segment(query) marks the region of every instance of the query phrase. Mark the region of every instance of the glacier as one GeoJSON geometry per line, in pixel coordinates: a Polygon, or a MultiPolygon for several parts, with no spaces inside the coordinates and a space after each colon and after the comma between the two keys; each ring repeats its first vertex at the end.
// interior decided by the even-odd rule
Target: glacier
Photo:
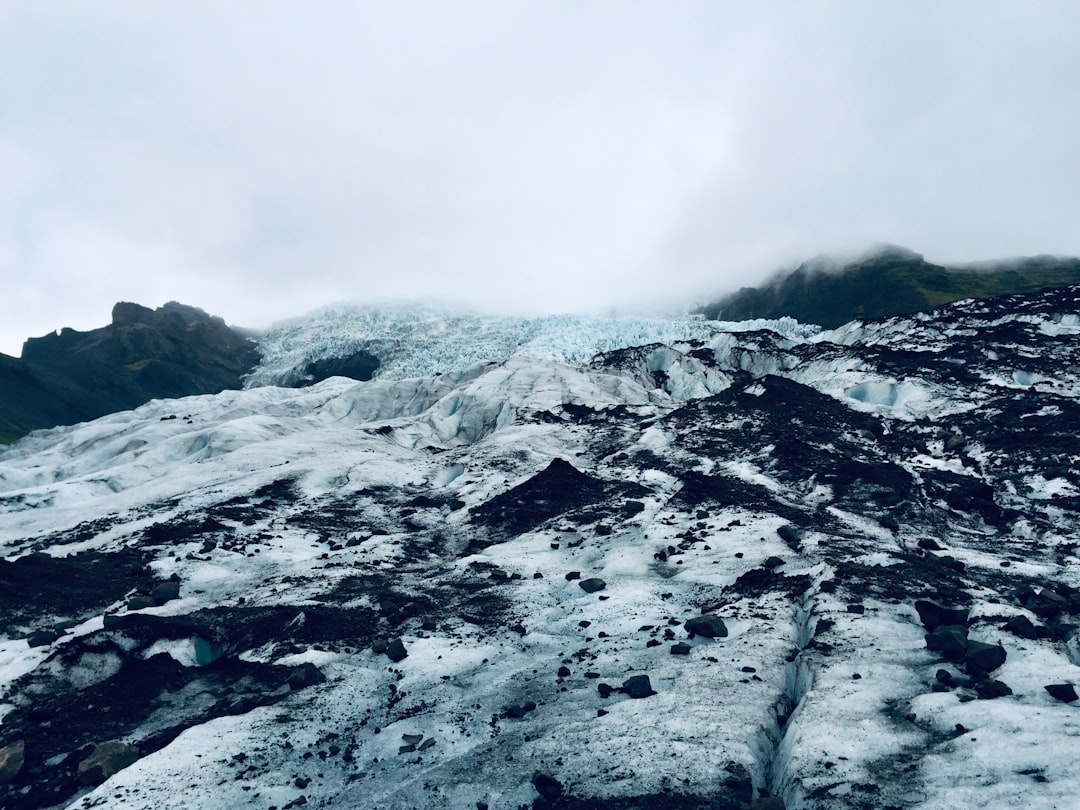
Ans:
{"type": "Polygon", "coordinates": [[[1080,789],[1074,758],[1080,715],[1066,688],[1080,684],[1080,372],[1080,288],[986,302],[960,302],[930,314],[853,324],[828,332],[793,324],[734,328],[690,320],[669,326],[552,319],[530,337],[514,319],[449,324],[444,312],[364,331],[355,324],[375,315],[322,313],[267,336],[265,377],[245,390],[155,402],[80,425],[34,432],[0,454],[0,750],[25,750],[20,770],[0,787],[0,804],[12,808],[467,808],[827,810],[1070,807],[1080,789]],[[368,383],[336,377],[300,390],[272,384],[328,353],[368,346],[383,339],[387,370],[368,383]],[[80,781],[78,766],[107,741],[128,745],[138,758],[99,783],[80,781]],[[960,651],[934,648],[926,603],[947,609],[960,651]],[[687,627],[702,614],[722,620],[726,635],[692,634],[687,627]],[[645,675],[648,691],[625,686],[645,675]]]}
{"type": "Polygon", "coordinates": [[[623,348],[709,338],[719,333],[769,330],[788,337],[803,338],[817,334],[821,328],[786,318],[729,322],[709,321],[699,317],[663,318],[564,315],[522,318],[474,314],[429,305],[407,304],[374,307],[339,303],[273,326],[258,339],[261,362],[246,379],[246,387],[291,384],[302,378],[306,366],[314,360],[346,356],[364,349],[382,361],[375,373],[376,378],[393,379],[430,376],[457,370],[482,362],[500,362],[515,355],[579,366],[598,354],[623,348]]]}

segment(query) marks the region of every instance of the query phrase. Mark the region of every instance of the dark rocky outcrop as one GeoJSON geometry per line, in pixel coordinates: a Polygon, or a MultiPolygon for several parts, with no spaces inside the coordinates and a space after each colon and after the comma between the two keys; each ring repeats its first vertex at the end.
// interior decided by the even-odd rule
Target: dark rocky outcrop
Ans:
{"type": "Polygon", "coordinates": [[[196,308],[171,302],[155,310],[122,301],[114,306],[111,325],[83,333],[69,328],[24,342],[21,359],[0,355],[0,442],[10,442],[35,429],[86,421],[114,412],[132,409],[150,400],[213,393],[242,387],[242,377],[254,368],[259,358],[254,342],[227,326],[223,320],[196,308]]]}
{"type": "Polygon", "coordinates": [[[1080,282],[1080,259],[1049,256],[1037,256],[977,265],[943,266],[928,262],[919,253],[889,244],[846,264],[822,258],[808,261],[756,288],[747,287],[699,310],[708,318],[722,320],[791,317],[803,322],[818,324],[830,329],[852,320],[881,318],[927,310],[961,299],[989,297],[1064,287],[1080,282]]]}

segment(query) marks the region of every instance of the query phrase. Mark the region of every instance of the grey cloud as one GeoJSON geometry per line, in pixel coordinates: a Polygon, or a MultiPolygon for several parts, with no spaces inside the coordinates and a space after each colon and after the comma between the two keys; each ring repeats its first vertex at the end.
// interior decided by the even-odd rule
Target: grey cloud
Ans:
{"type": "Polygon", "coordinates": [[[0,8],[0,272],[8,282],[0,351],[17,352],[22,338],[65,325],[86,329],[102,323],[115,300],[187,301],[241,324],[260,325],[336,300],[441,296],[501,310],[569,310],[687,302],[755,281],[782,263],[887,239],[947,261],[1039,252],[1080,253],[1075,139],[1080,107],[1080,10],[1073,3],[686,3],[663,7],[645,2],[289,3],[11,3],[0,8]]]}

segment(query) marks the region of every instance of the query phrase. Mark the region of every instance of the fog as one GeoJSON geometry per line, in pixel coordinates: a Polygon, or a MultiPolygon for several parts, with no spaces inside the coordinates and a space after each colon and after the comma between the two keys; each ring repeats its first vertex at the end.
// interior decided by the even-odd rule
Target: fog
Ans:
{"type": "Polygon", "coordinates": [[[1075,145],[1080,115],[1080,6],[1072,2],[948,3],[512,2],[287,3],[283,2],[89,3],[7,0],[0,9],[0,271],[3,282],[0,352],[18,354],[23,340],[65,326],[84,330],[105,324],[118,299],[156,306],[171,299],[201,307],[233,324],[257,327],[336,301],[435,298],[488,310],[531,313],[669,309],[704,301],[821,253],[852,252],[886,240],[945,263],[1040,253],[1080,254],[1080,166],[1075,145]]]}

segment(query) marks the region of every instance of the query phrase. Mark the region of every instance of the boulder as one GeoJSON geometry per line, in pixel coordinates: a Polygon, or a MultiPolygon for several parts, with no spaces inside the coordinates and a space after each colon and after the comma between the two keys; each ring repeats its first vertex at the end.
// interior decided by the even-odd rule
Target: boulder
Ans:
{"type": "Polygon", "coordinates": [[[0,784],[8,784],[14,781],[20,773],[25,761],[25,742],[20,740],[0,748],[0,784]]]}
{"type": "Polygon", "coordinates": [[[83,785],[92,786],[100,785],[113,775],[138,760],[139,756],[138,749],[133,746],[117,741],[110,741],[97,746],[92,753],[78,764],[77,775],[78,782],[83,785]]]}
{"type": "Polygon", "coordinates": [[[29,647],[33,647],[46,646],[50,644],[58,638],[60,634],[52,629],[42,629],[32,632],[26,639],[29,647]]]}
{"type": "Polygon", "coordinates": [[[684,642],[678,642],[670,647],[670,655],[676,655],[687,656],[691,651],[691,646],[684,642]]]}
{"type": "Polygon", "coordinates": [[[649,677],[646,675],[635,675],[624,681],[620,691],[632,698],[637,699],[646,698],[657,693],[652,689],[649,677]]]}
{"type": "Polygon", "coordinates": [[[699,635],[705,637],[712,638],[725,637],[728,635],[728,631],[722,619],[714,615],[706,614],[688,620],[683,626],[691,636],[699,635]]]}
{"type": "Polygon", "coordinates": [[[1078,699],[1078,695],[1073,684],[1051,684],[1043,687],[1051,696],[1057,700],[1068,703],[1074,702],[1078,699]]]}
{"type": "Polygon", "coordinates": [[[180,581],[170,580],[155,585],[151,591],[150,596],[156,605],[162,605],[168,602],[179,598],[180,590],[180,581]]]}
{"type": "Polygon", "coordinates": [[[976,641],[968,641],[965,656],[965,660],[968,665],[974,667],[983,672],[990,672],[1002,665],[1006,659],[1006,652],[1001,645],[991,645],[976,641]]]}
{"type": "Polygon", "coordinates": [[[941,625],[925,635],[926,646],[929,650],[941,652],[945,657],[954,660],[958,660],[964,657],[968,643],[967,639],[968,631],[965,625],[941,625]]]}
{"type": "Polygon", "coordinates": [[[1024,606],[1043,619],[1049,619],[1068,611],[1069,607],[1068,600],[1049,588],[1044,587],[1037,593],[1024,600],[1024,606]]]}
{"type": "Polygon", "coordinates": [[[1037,638],[1038,634],[1034,624],[1025,615],[1015,615],[1008,620],[1005,626],[1008,631],[1019,637],[1029,639],[1033,639],[1037,638]]]}
{"type": "Polygon", "coordinates": [[[295,691],[327,681],[325,674],[314,664],[309,661],[292,669],[288,677],[288,685],[291,691],[295,691]]]}
{"type": "Polygon", "coordinates": [[[396,663],[406,658],[408,654],[403,642],[399,639],[394,639],[386,647],[385,653],[390,660],[396,663]]]}
{"type": "Polygon", "coordinates": [[[597,578],[590,578],[579,581],[579,586],[587,593],[593,593],[606,589],[606,584],[604,580],[597,578]]]}
{"type": "Polygon", "coordinates": [[[547,772],[536,770],[532,776],[531,781],[541,798],[550,802],[558,800],[561,796],[564,790],[562,783],[551,774],[547,772]]]}
{"type": "Polygon", "coordinates": [[[151,596],[147,594],[136,594],[128,600],[126,607],[128,611],[136,611],[157,606],[157,601],[151,596]]]}
{"type": "Polygon", "coordinates": [[[1000,698],[1013,694],[1013,690],[1002,682],[992,679],[988,679],[977,684],[975,688],[978,698],[983,700],[1000,698]]]}
{"type": "Polygon", "coordinates": [[[923,625],[927,630],[932,631],[943,625],[962,625],[966,626],[968,617],[968,610],[964,608],[956,608],[946,607],[930,600],[917,600],[914,605],[916,610],[923,625]]]}

